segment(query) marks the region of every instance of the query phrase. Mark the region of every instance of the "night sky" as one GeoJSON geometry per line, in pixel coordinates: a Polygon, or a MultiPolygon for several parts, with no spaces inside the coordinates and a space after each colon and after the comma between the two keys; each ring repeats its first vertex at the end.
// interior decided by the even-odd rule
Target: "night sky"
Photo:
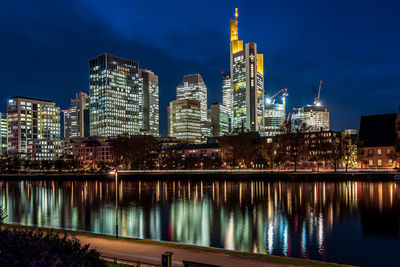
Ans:
{"type": "Polygon", "coordinates": [[[139,62],[141,68],[150,69],[159,75],[160,89],[160,133],[166,135],[166,108],[171,100],[175,100],[176,88],[185,74],[201,73],[208,88],[208,104],[221,101],[221,71],[229,71],[229,19],[233,18],[235,6],[239,9],[239,38],[247,42],[256,42],[260,53],[264,53],[265,87],[267,94],[286,87],[289,91],[289,108],[313,103],[320,79],[324,81],[321,96],[322,102],[331,108],[331,126],[335,131],[344,128],[358,128],[360,114],[389,113],[396,112],[400,103],[400,1],[355,1],[351,0],[315,1],[282,0],[278,1],[180,1],[87,0],[47,1],[2,1],[0,20],[0,74],[1,82],[0,111],[6,111],[7,98],[18,95],[54,100],[63,110],[68,107],[70,98],[78,91],[88,92],[88,60],[104,52],[139,62]]]}

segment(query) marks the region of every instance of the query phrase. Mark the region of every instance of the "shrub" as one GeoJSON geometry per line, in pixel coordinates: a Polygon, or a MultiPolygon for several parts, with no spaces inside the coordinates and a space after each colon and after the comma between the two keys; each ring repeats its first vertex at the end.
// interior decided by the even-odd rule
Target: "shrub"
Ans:
{"type": "Polygon", "coordinates": [[[100,259],[100,253],[94,249],[89,249],[89,245],[82,246],[79,240],[75,237],[71,237],[66,234],[62,236],[54,232],[50,232],[46,234],[40,231],[5,229],[0,229],[0,266],[107,266],[106,262],[100,259]]]}
{"type": "Polygon", "coordinates": [[[5,217],[6,219],[6,214],[5,209],[4,211],[2,207],[0,207],[0,227],[3,225],[4,221],[5,217]]]}

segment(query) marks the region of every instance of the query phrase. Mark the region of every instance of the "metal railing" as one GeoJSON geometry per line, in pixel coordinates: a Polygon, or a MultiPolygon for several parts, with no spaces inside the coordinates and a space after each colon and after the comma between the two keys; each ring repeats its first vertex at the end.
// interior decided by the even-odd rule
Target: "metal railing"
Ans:
{"type": "Polygon", "coordinates": [[[117,263],[129,265],[137,267],[161,267],[161,264],[157,264],[149,263],[137,260],[122,259],[122,258],[115,257],[101,256],[102,259],[107,261],[117,263]]]}

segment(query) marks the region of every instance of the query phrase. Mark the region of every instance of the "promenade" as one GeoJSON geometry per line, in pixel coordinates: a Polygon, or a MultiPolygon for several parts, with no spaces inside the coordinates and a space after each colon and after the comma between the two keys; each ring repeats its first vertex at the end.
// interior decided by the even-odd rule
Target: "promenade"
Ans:
{"type": "Polygon", "coordinates": [[[314,261],[273,256],[269,256],[263,257],[257,254],[235,252],[218,249],[202,250],[195,247],[189,248],[190,246],[185,247],[184,245],[176,244],[176,247],[162,244],[148,243],[134,242],[126,240],[116,240],[84,235],[75,236],[84,244],[90,244],[92,248],[96,248],[101,252],[103,256],[112,257],[116,257],[129,260],[138,260],[149,263],[157,264],[161,264],[161,254],[167,251],[173,252],[173,266],[183,266],[182,260],[218,265],[225,267],[240,267],[244,266],[253,267],[263,266],[267,267],[272,266],[278,267],[279,266],[345,266],[340,265],[314,261]]]}

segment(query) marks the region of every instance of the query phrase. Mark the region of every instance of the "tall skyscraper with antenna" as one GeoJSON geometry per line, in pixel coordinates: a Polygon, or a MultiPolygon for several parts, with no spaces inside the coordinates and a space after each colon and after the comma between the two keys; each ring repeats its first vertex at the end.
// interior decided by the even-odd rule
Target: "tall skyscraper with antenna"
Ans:
{"type": "Polygon", "coordinates": [[[257,47],[256,43],[248,42],[243,47],[243,40],[239,40],[238,29],[238,11],[236,7],[235,14],[235,19],[230,19],[230,74],[233,92],[232,101],[232,130],[241,128],[243,124],[245,129],[253,132],[257,131],[263,134],[264,130],[263,124],[264,100],[264,79],[263,54],[257,53],[257,47]]]}

